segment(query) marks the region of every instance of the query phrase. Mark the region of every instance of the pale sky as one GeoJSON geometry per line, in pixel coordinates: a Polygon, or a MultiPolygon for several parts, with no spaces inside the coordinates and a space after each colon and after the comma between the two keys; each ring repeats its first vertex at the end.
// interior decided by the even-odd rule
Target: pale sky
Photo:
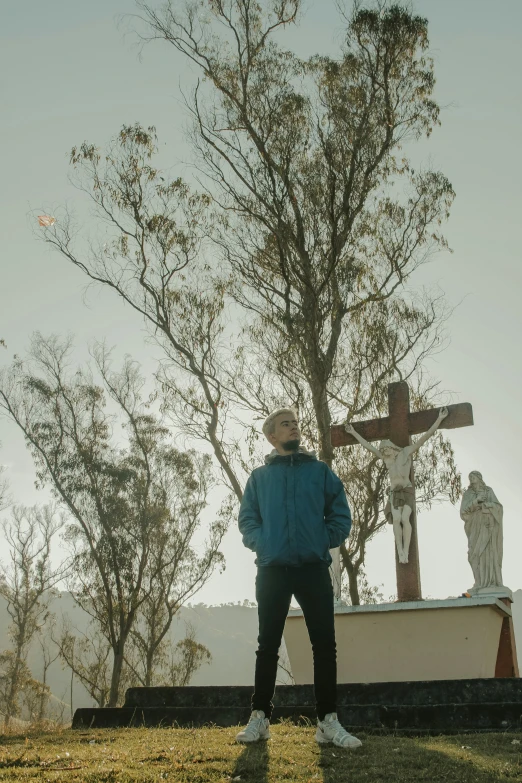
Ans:
{"type": "MultiPolygon", "coordinates": [[[[444,108],[441,127],[415,151],[415,159],[442,169],[458,193],[446,231],[453,254],[440,255],[416,277],[417,284],[438,284],[458,307],[450,323],[451,345],[430,364],[430,370],[453,395],[452,402],[472,402],[476,426],[449,432],[465,482],[471,469],[479,469],[504,506],[504,583],[514,590],[522,587],[522,534],[520,484],[522,429],[517,415],[522,378],[519,339],[522,332],[520,226],[522,171],[520,148],[522,136],[522,0],[416,0],[414,10],[428,18],[437,82],[435,97],[444,108]]],[[[80,272],[33,240],[29,210],[63,204],[84,211],[86,201],[68,183],[68,152],[84,140],[103,146],[125,124],[156,125],[160,144],[162,166],[185,176],[191,153],[181,134],[187,119],[180,101],[179,84],[186,84],[191,74],[173,48],[159,42],[147,47],[139,61],[134,36],[116,23],[118,15],[135,12],[134,0],[48,0],[45,4],[28,0],[10,6],[2,21],[0,56],[2,63],[2,187],[0,193],[2,248],[0,303],[0,333],[9,347],[0,353],[1,364],[25,350],[32,332],[76,334],[78,363],[84,360],[89,341],[105,338],[117,347],[117,358],[128,352],[150,373],[155,364],[140,321],[108,292],[98,289],[84,297],[85,280],[80,272]]],[[[457,508],[447,503],[419,515],[420,562],[424,597],[442,598],[460,594],[472,584],[463,526],[457,508]]],[[[234,525],[225,538],[226,572],[215,576],[194,600],[211,604],[254,598],[255,556],[244,548],[234,525]]],[[[288,44],[302,54],[337,53],[342,32],[333,0],[308,1],[308,11],[300,26],[289,33],[288,44]]],[[[6,465],[15,502],[29,504],[46,501],[48,494],[35,491],[33,465],[16,428],[0,419],[0,462],[6,465]]],[[[385,598],[396,592],[392,533],[389,528],[370,544],[366,566],[371,584],[383,584],[385,598]]]]}

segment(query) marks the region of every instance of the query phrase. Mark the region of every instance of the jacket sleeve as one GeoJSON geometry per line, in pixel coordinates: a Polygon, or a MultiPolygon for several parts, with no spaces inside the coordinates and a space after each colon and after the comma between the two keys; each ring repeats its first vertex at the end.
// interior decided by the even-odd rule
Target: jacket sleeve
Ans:
{"type": "Polygon", "coordinates": [[[327,466],[327,472],[325,482],[325,523],[328,531],[331,549],[337,548],[340,544],[344,542],[350,533],[352,522],[352,518],[350,510],[343,485],[340,479],[327,466]]]}
{"type": "Polygon", "coordinates": [[[242,535],[244,546],[256,552],[261,532],[262,519],[260,513],[255,480],[253,473],[248,479],[240,506],[238,522],[239,531],[242,535]]]}

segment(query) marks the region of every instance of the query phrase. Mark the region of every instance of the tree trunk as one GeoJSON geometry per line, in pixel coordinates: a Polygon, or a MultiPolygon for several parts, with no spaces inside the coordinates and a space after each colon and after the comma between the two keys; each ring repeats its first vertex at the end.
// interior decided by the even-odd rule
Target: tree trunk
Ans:
{"type": "Polygon", "coordinates": [[[4,725],[6,729],[9,725],[11,717],[14,715],[15,710],[15,706],[18,688],[16,682],[18,678],[16,668],[13,672],[12,680],[9,687],[9,691],[8,696],[6,700],[6,708],[4,718],[4,725]]]}
{"type": "Polygon", "coordinates": [[[22,660],[22,648],[18,644],[15,655],[15,661],[12,673],[8,696],[6,700],[6,707],[4,719],[4,724],[7,729],[11,718],[16,715],[16,705],[20,684],[19,679],[22,660]]]}
{"type": "Polygon", "coordinates": [[[121,640],[114,651],[114,657],[110,691],[107,707],[116,707],[118,702],[120,683],[124,660],[123,649],[123,644],[121,640]]]}
{"type": "Polygon", "coordinates": [[[358,586],[358,578],[360,566],[359,563],[356,567],[347,556],[343,552],[343,561],[348,575],[350,600],[352,605],[356,606],[360,605],[360,598],[358,586]]]}
{"type": "Polygon", "coordinates": [[[147,651],[146,660],[145,685],[145,687],[152,687],[153,671],[153,664],[154,654],[152,650],[147,651]]]}
{"type": "Polygon", "coordinates": [[[71,723],[73,719],[73,688],[74,676],[74,672],[71,668],[70,694],[70,707],[71,723]]]}
{"type": "Polygon", "coordinates": [[[48,700],[46,689],[47,672],[48,666],[44,661],[43,676],[42,680],[43,688],[40,697],[39,705],[38,720],[39,723],[42,723],[44,719],[48,700]]]}
{"type": "Polygon", "coordinates": [[[319,459],[325,462],[331,469],[334,456],[334,451],[331,440],[331,418],[326,391],[326,387],[320,379],[312,385],[312,395],[318,433],[319,449],[319,459]]]}
{"type": "Polygon", "coordinates": [[[209,440],[213,448],[216,457],[222,469],[227,477],[234,492],[239,502],[241,502],[243,494],[243,490],[231,465],[226,457],[220,442],[216,434],[216,427],[214,423],[208,426],[207,431],[209,436],[209,440]]]}

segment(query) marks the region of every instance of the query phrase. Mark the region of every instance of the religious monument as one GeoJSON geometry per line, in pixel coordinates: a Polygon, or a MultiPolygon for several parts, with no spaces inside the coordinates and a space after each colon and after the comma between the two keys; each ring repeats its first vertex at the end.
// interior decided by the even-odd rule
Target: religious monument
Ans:
{"type": "Polygon", "coordinates": [[[399,563],[406,564],[408,559],[412,530],[410,519],[415,503],[415,489],[410,479],[412,471],[412,455],[431,437],[448,414],[447,408],[443,408],[433,425],[414,444],[402,448],[389,440],[383,440],[377,448],[368,443],[348,422],[345,426],[346,431],[355,437],[358,442],[366,449],[384,461],[388,470],[390,481],[389,498],[385,511],[386,516],[393,525],[399,563]]]}
{"type": "MultiPolygon", "coordinates": [[[[385,458],[393,464],[398,450],[412,448],[411,435],[422,435],[411,450],[402,454],[405,462],[400,471],[397,462],[392,469],[398,486],[402,481],[406,487],[406,493],[401,494],[408,509],[402,511],[401,518],[407,516],[407,527],[406,536],[409,540],[406,559],[399,560],[400,547],[395,547],[396,553],[397,594],[399,602],[422,600],[417,534],[414,472],[410,454],[419,447],[438,429],[450,429],[473,425],[473,414],[471,405],[467,403],[450,405],[443,409],[445,415],[441,417],[441,411],[434,409],[412,412],[410,407],[408,386],[404,381],[388,384],[388,399],[389,415],[383,418],[353,423],[352,427],[356,434],[347,431],[344,424],[331,426],[332,446],[337,447],[358,445],[361,437],[369,447],[371,441],[381,441],[390,455],[385,458]],[[396,450],[394,456],[390,453],[392,449],[396,450]],[[408,480],[404,480],[407,474],[408,480]]],[[[402,539],[402,534],[395,536],[402,539]]],[[[397,498],[399,504],[402,500],[397,498]]]]}
{"type": "MultiPolygon", "coordinates": [[[[468,557],[475,579],[474,587],[459,597],[426,601],[422,599],[418,549],[414,475],[412,455],[440,428],[448,429],[473,425],[473,413],[469,402],[438,409],[410,412],[408,385],[402,381],[388,385],[389,417],[332,426],[332,444],[336,447],[361,445],[386,462],[390,480],[390,493],[386,511],[394,527],[398,601],[391,603],[356,606],[336,605],[335,619],[338,654],[338,683],[381,683],[519,677],[511,610],[512,594],[502,583],[501,572],[502,548],[502,506],[477,471],[470,474],[470,488],[464,493],[461,510],[469,543],[468,557]],[[412,444],[411,435],[422,436],[412,444]]],[[[293,675],[297,684],[311,683],[313,679],[312,657],[301,609],[289,611],[284,635],[293,675]]]]}
{"type": "Polygon", "coordinates": [[[472,471],[469,475],[470,486],[464,493],[459,514],[465,523],[465,530],[468,540],[468,560],[473,572],[474,586],[467,591],[469,595],[499,594],[504,596],[509,589],[502,584],[503,539],[503,508],[492,489],[486,485],[480,472],[472,471]]]}
{"type": "MultiPolygon", "coordinates": [[[[331,428],[333,446],[364,446],[384,459],[390,476],[389,512],[394,526],[398,602],[350,607],[337,603],[335,615],[338,682],[338,715],[345,726],[448,732],[467,730],[519,731],[522,708],[522,681],[519,676],[511,611],[512,593],[502,585],[502,506],[479,472],[473,471],[460,509],[469,543],[468,558],[474,574],[474,587],[460,597],[424,601],[421,594],[412,455],[438,429],[473,425],[472,405],[463,403],[438,410],[410,412],[408,385],[402,382],[388,385],[389,417],[355,423],[346,430],[344,423],[331,428]],[[413,445],[411,435],[422,435],[413,445]],[[371,441],[380,441],[379,448],[371,446],[371,441]]],[[[137,725],[243,725],[250,713],[251,686],[204,686],[129,688],[123,708],[84,708],[76,710],[72,727],[80,729],[137,725]]],[[[289,611],[284,634],[288,655],[296,685],[277,686],[273,721],[281,717],[298,720],[315,718],[312,651],[301,609],[289,611]]],[[[340,580],[334,580],[336,591],[340,590],[340,580]]]]}

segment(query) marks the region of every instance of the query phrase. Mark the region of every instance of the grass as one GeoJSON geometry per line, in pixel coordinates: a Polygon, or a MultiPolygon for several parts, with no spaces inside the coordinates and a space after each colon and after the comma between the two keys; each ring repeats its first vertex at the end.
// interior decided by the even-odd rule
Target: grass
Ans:
{"type": "Polygon", "coordinates": [[[223,783],[236,780],[240,783],[272,783],[279,780],[300,783],[340,782],[353,783],[439,783],[498,783],[522,781],[522,735],[510,733],[486,734],[468,734],[459,736],[410,738],[401,736],[358,733],[363,742],[363,747],[353,751],[317,745],[314,740],[315,727],[299,727],[284,721],[271,727],[272,740],[250,746],[241,746],[235,742],[236,728],[109,729],[86,731],[63,730],[22,734],[5,734],[0,736],[0,781],[79,781],[87,783],[114,783],[175,781],[179,783],[223,783]]]}

